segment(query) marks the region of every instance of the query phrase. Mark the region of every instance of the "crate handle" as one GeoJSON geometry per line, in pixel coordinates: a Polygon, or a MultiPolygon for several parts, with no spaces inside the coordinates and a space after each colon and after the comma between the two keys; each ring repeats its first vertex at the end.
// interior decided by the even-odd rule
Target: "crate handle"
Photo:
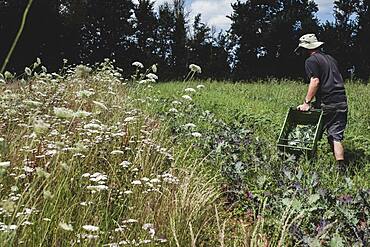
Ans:
{"type": "Polygon", "coordinates": [[[308,111],[303,111],[297,110],[297,107],[291,106],[291,108],[290,106],[291,110],[296,111],[298,111],[304,114],[311,114],[315,112],[316,113],[321,113],[322,110],[320,109],[311,109],[308,111]]]}

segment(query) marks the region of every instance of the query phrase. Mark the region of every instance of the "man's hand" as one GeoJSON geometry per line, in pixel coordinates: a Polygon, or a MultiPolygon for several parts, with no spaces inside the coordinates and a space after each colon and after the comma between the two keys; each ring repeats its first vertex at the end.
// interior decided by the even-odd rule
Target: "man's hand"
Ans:
{"type": "Polygon", "coordinates": [[[303,103],[303,104],[298,106],[297,109],[297,110],[304,111],[309,111],[311,107],[310,104],[303,103]]]}

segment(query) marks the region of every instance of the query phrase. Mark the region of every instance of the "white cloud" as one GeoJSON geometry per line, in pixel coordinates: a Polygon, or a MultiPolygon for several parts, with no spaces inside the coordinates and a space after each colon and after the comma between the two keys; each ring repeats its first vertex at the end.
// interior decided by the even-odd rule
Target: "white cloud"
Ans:
{"type": "Polygon", "coordinates": [[[202,18],[208,25],[213,26],[219,29],[224,29],[224,30],[229,28],[231,23],[230,19],[225,16],[232,14],[232,10],[231,3],[236,2],[236,0],[194,0],[190,3],[191,15],[192,20],[198,13],[202,14],[202,18]]]}

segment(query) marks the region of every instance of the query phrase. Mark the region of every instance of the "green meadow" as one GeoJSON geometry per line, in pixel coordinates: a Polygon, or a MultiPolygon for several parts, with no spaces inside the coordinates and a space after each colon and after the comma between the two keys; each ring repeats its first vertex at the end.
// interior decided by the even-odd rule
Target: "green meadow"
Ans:
{"type": "Polygon", "coordinates": [[[112,62],[107,60],[92,70],[86,66],[66,67],[58,74],[45,72],[38,63],[16,78],[9,74],[0,78],[4,83],[0,87],[0,246],[365,246],[369,243],[370,207],[370,105],[368,98],[370,86],[358,83],[347,83],[347,90],[350,102],[349,121],[345,144],[350,165],[347,174],[338,171],[325,138],[320,141],[316,159],[281,154],[277,151],[276,142],[288,109],[301,103],[307,86],[299,82],[270,80],[242,83],[199,81],[162,83],[155,82],[154,67],[128,80],[122,79],[121,70],[114,67],[112,62]]]}

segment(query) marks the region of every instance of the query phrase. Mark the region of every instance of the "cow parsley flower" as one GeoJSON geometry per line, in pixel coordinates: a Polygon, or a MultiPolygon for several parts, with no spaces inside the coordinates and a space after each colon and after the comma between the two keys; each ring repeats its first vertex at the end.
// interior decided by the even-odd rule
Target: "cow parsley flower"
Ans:
{"type": "Polygon", "coordinates": [[[196,126],[196,125],[192,123],[187,123],[189,124],[185,124],[184,127],[187,128],[195,128],[196,126]]]}
{"type": "Polygon", "coordinates": [[[192,72],[199,73],[199,74],[202,73],[202,70],[200,66],[194,64],[190,64],[189,68],[192,72]]]}
{"type": "Polygon", "coordinates": [[[184,91],[188,93],[196,93],[196,90],[193,88],[186,88],[184,91]]]}
{"type": "Polygon", "coordinates": [[[203,135],[198,132],[193,132],[191,135],[194,137],[198,138],[203,137],[201,136],[203,135]]]}
{"type": "Polygon", "coordinates": [[[86,189],[93,191],[93,192],[97,192],[105,190],[108,190],[109,187],[105,185],[91,185],[86,187],[88,188],[86,189]]]}
{"type": "Polygon", "coordinates": [[[75,117],[81,119],[91,116],[93,114],[90,112],[85,111],[81,110],[78,110],[78,111],[74,113],[75,117]]]}
{"type": "Polygon", "coordinates": [[[170,111],[168,112],[172,113],[176,113],[179,111],[175,108],[172,108],[168,110],[170,111]]]}
{"type": "Polygon", "coordinates": [[[142,68],[140,69],[144,68],[144,66],[141,62],[135,61],[137,62],[133,62],[132,65],[138,68],[142,68]]]}
{"type": "Polygon", "coordinates": [[[158,80],[158,76],[152,73],[150,73],[146,75],[147,78],[153,80],[158,80]]]}
{"type": "Polygon", "coordinates": [[[153,64],[152,67],[152,69],[153,73],[157,73],[157,64],[153,64]]]}
{"type": "Polygon", "coordinates": [[[143,183],[139,180],[135,180],[131,182],[131,184],[136,185],[140,185],[143,183]]]}
{"type": "Polygon", "coordinates": [[[92,232],[99,231],[99,227],[98,227],[91,225],[85,225],[81,227],[84,229],[84,230],[92,232]]]}
{"type": "Polygon", "coordinates": [[[83,90],[76,93],[76,95],[77,97],[82,98],[87,98],[95,94],[95,92],[87,90],[83,90]]]}
{"type": "Polygon", "coordinates": [[[4,162],[0,162],[0,168],[6,168],[10,166],[12,164],[8,161],[4,162]]]}
{"type": "Polygon", "coordinates": [[[128,161],[124,161],[120,163],[119,166],[124,167],[122,168],[126,168],[132,163],[128,161]]]}
{"type": "Polygon", "coordinates": [[[188,95],[183,95],[182,97],[183,99],[191,101],[193,99],[188,95]]]}
{"type": "Polygon", "coordinates": [[[124,122],[131,122],[135,120],[135,117],[128,117],[124,119],[124,122]]]}
{"type": "Polygon", "coordinates": [[[63,119],[71,119],[75,117],[75,116],[74,112],[70,109],[62,107],[61,108],[55,107],[54,108],[54,113],[56,116],[57,117],[63,119]]]}
{"type": "Polygon", "coordinates": [[[73,226],[71,224],[63,223],[65,222],[60,222],[59,225],[60,228],[66,231],[73,231],[73,226]]]}

